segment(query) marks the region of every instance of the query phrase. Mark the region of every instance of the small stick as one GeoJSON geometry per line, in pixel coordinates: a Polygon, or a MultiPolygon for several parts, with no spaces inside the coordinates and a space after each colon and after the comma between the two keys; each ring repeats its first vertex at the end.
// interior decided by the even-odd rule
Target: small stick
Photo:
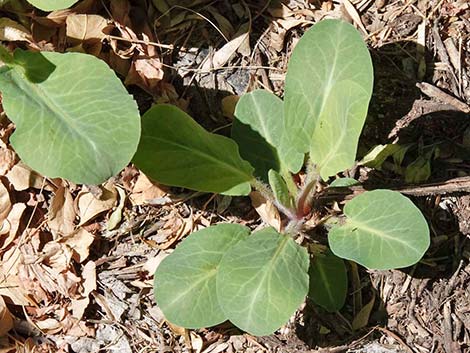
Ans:
{"type": "Polygon", "coordinates": [[[345,199],[350,199],[357,195],[367,191],[381,188],[385,188],[396,191],[406,195],[417,196],[439,195],[444,194],[460,192],[470,192],[470,177],[462,177],[448,180],[448,181],[440,183],[435,183],[409,187],[408,186],[394,187],[388,187],[384,185],[368,185],[366,190],[363,186],[354,186],[347,188],[337,188],[325,189],[320,197],[321,199],[324,194],[326,198],[343,195],[345,199]]]}
{"type": "Polygon", "coordinates": [[[430,84],[423,82],[415,84],[424,94],[441,102],[453,106],[461,111],[466,113],[470,113],[470,107],[466,104],[454,97],[448,94],[436,87],[430,84]]]}

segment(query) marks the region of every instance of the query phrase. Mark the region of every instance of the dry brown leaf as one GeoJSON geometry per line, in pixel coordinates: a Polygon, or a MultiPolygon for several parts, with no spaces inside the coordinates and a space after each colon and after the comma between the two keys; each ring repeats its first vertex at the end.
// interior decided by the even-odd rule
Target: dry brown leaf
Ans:
{"type": "Polygon", "coordinates": [[[253,206],[263,221],[273,227],[278,231],[282,230],[281,229],[281,218],[279,213],[277,209],[271,201],[267,200],[259,191],[254,191],[249,194],[253,206]]]}
{"type": "Polygon", "coordinates": [[[165,252],[160,252],[154,257],[152,257],[147,260],[144,264],[142,268],[143,270],[148,272],[149,274],[153,275],[164,258],[166,258],[169,254],[165,252]]]}
{"type": "MultiPolygon", "coordinates": [[[[0,181],[0,224],[6,219],[11,210],[12,206],[9,193],[7,189],[4,184],[0,181]]],[[[1,229],[0,232],[1,234],[1,229]]]]}
{"type": "Polygon", "coordinates": [[[0,176],[6,175],[16,163],[16,156],[15,152],[8,148],[8,147],[1,139],[0,142],[0,176]]]}
{"type": "Polygon", "coordinates": [[[61,239],[59,243],[65,244],[73,250],[73,257],[76,261],[80,263],[87,259],[89,255],[89,249],[94,240],[95,236],[82,228],[80,228],[73,234],[61,239]]]}
{"type": "Polygon", "coordinates": [[[109,230],[113,230],[118,226],[122,219],[122,215],[125,204],[126,198],[125,190],[119,187],[116,187],[117,190],[119,195],[119,201],[118,205],[113,211],[109,217],[107,224],[107,229],[109,230]]]}
{"type": "Polygon", "coordinates": [[[108,24],[107,20],[101,16],[97,15],[78,14],[75,14],[67,16],[66,23],[67,27],[66,30],[66,34],[69,40],[72,45],[76,45],[82,42],[92,41],[94,42],[98,41],[99,42],[107,36],[103,31],[103,30],[108,24]]]}
{"type": "Polygon", "coordinates": [[[116,318],[113,313],[106,297],[101,294],[97,292],[92,292],[92,294],[97,304],[102,308],[106,315],[109,320],[113,321],[117,321],[116,318]]]}
{"type": "Polygon", "coordinates": [[[173,217],[170,217],[169,221],[165,224],[162,231],[157,232],[161,239],[161,240],[154,246],[162,250],[165,250],[169,248],[177,241],[192,231],[194,226],[194,221],[192,212],[187,218],[182,219],[179,214],[173,217]]]}
{"type": "Polygon", "coordinates": [[[235,35],[233,39],[217,50],[213,57],[212,61],[209,60],[205,62],[202,68],[203,70],[207,70],[211,68],[211,66],[215,68],[219,68],[224,66],[237,51],[241,47],[249,41],[250,26],[247,22],[246,24],[242,25],[239,31],[235,35]]]}
{"type": "MultiPolygon", "coordinates": [[[[49,242],[44,245],[42,258],[42,262],[52,269],[54,269],[57,274],[62,272],[68,270],[71,263],[73,253],[71,248],[55,242],[49,242]]],[[[42,286],[46,289],[48,287],[42,286]]],[[[35,262],[39,262],[39,258],[38,260],[35,262]]]]}
{"type": "Polygon", "coordinates": [[[84,266],[82,270],[81,276],[84,280],[83,285],[84,292],[83,293],[84,296],[88,296],[92,291],[96,290],[97,286],[96,281],[97,281],[96,272],[96,266],[95,262],[92,261],[88,261],[84,266]]]}
{"type": "Polygon", "coordinates": [[[67,25],[66,33],[68,41],[74,47],[69,49],[71,51],[75,51],[88,53],[97,56],[102,52],[102,41],[107,35],[102,31],[109,25],[106,19],[98,15],[75,14],[68,16],[66,21],[67,25]]]}
{"type": "Polygon", "coordinates": [[[15,203],[12,207],[7,217],[3,222],[0,231],[0,249],[5,249],[13,242],[17,235],[18,230],[20,226],[21,218],[26,208],[26,205],[22,203],[15,203]]]}
{"type": "Polygon", "coordinates": [[[194,353],[201,353],[203,346],[204,343],[203,340],[200,335],[197,334],[193,331],[191,331],[190,334],[190,338],[191,342],[192,350],[194,353]]]}
{"type": "Polygon", "coordinates": [[[66,236],[74,232],[75,226],[76,213],[72,196],[68,188],[61,186],[56,191],[51,201],[47,217],[47,223],[55,240],[60,236],[66,236]]]}
{"type": "Polygon", "coordinates": [[[13,318],[10,312],[6,306],[5,302],[2,296],[0,296],[0,337],[2,337],[6,335],[13,327],[13,318]]]}
{"type": "Polygon", "coordinates": [[[141,33],[143,43],[141,41],[136,47],[136,54],[134,55],[130,70],[125,80],[125,84],[128,85],[134,84],[139,86],[151,94],[156,94],[155,90],[159,82],[162,80],[164,72],[157,50],[153,45],[145,44],[145,42],[150,42],[151,38],[145,33],[141,33]]]}
{"type": "Polygon", "coordinates": [[[71,300],[71,308],[73,317],[79,320],[83,317],[84,312],[88,306],[90,302],[89,294],[96,289],[96,264],[92,261],[88,261],[85,265],[82,270],[81,276],[83,280],[83,292],[82,294],[83,298],[71,300]]]}
{"type": "Polygon", "coordinates": [[[117,191],[111,182],[109,182],[101,188],[103,192],[101,197],[97,198],[89,191],[81,191],[78,195],[75,201],[76,209],[78,209],[78,214],[80,218],[79,226],[83,225],[96,217],[104,212],[108,211],[113,208],[116,204],[117,200],[117,191]]]}
{"type": "Polygon", "coordinates": [[[32,300],[27,295],[24,290],[24,286],[18,276],[21,256],[21,251],[16,247],[13,248],[5,252],[2,259],[2,266],[0,266],[0,294],[9,298],[13,304],[26,306],[34,304],[32,300]]]}
{"type": "Polygon", "coordinates": [[[81,278],[80,278],[70,271],[61,273],[56,276],[57,290],[59,293],[66,297],[74,297],[78,296],[77,291],[81,282],[81,278]]]}
{"type": "Polygon", "coordinates": [[[6,17],[2,17],[0,20],[0,41],[23,41],[31,43],[32,39],[31,33],[22,25],[6,17]]]}
{"type": "Polygon", "coordinates": [[[114,53],[123,59],[130,59],[134,56],[134,52],[137,47],[136,41],[140,40],[139,39],[133,30],[118,23],[112,24],[103,29],[104,33],[109,35],[117,31],[121,34],[113,36],[123,38],[120,40],[113,38],[109,38],[109,42],[112,49],[114,53]]]}
{"type": "Polygon", "coordinates": [[[61,322],[55,319],[52,318],[48,318],[43,320],[34,321],[34,325],[38,327],[42,332],[52,335],[58,333],[62,331],[62,326],[61,322]]]}
{"type": "Polygon", "coordinates": [[[356,25],[362,30],[363,34],[368,35],[368,33],[362,22],[362,21],[358,12],[352,3],[348,0],[342,0],[343,5],[347,13],[351,18],[356,25]]]}
{"type": "Polygon", "coordinates": [[[45,180],[45,178],[38,173],[32,170],[22,162],[18,162],[6,175],[7,178],[13,186],[15,190],[19,191],[23,191],[31,187],[37,189],[41,189],[43,186],[45,190],[52,191],[53,189],[45,180]]]}
{"type": "Polygon", "coordinates": [[[20,351],[14,342],[10,341],[8,337],[6,336],[4,337],[0,337],[0,353],[30,353],[24,350],[22,351],[20,351]]]}
{"type": "Polygon", "coordinates": [[[129,72],[125,80],[125,85],[130,85],[134,84],[140,86],[146,90],[151,94],[163,77],[163,72],[162,65],[159,59],[155,57],[140,56],[135,59],[131,65],[129,72]]]}
{"type": "Polygon", "coordinates": [[[163,197],[167,194],[163,187],[156,183],[153,183],[144,173],[140,172],[133,189],[131,194],[129,198],[133,205],[141,205],[146,203],[147,201],[163,197]]]}

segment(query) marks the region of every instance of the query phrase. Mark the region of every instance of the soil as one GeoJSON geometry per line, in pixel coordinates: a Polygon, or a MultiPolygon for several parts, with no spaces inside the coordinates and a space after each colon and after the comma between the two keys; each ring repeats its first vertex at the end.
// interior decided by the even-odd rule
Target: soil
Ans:
{"type": "MultiPolygon", "coordinates": [[[[375,73],[374,93],[359,149],[359,159],[377,144],[397,143],[409,146],[400,164],[390,158],[377,168],[358,165],[347,173],[369,185],[420,189],[427,184],[445,186],[410,195],[430,224],[432,245],[422,261],[411,268],[389,271],[369,271],[348,263],[350,283],[346,305],[337,313],[328,313],[309,302],[305,303],[284,327],[269,337],[252,337],[226,323],[212,328],[188,331],[167,323],[155,302],[152,291],[152,271],[165,254],[175,247],[192,229],[228,220],[255,227],[262,222],[248,198],[232,198],[196,193],[181,189],[161,187],[162,193],[149,204],[125,203],[122,222],[113,230],[106,230],[111,211],[102,214],[85,227],[96,236],[87,257],[96,267],[96,289],[90,293],[90,302],[79,322],[87,333],[81,334],[63,328],[51,329],[37,324],[56,317],[70,303],[66,296],[47,292],[47,300],[28,309],[11,302],[7,305],[15,318],[15,329],[0,342],[9,353],[13,342],[18,352],[286,352],[370,352],[445,353],[470,352],[470,168],[470,3],[464,0],[452,0],[236,1],[123,1],[118,2],[127,10],[120,14],[137,34],[143,21],[148,24],[155,41],[173,48],[159,47],[157,51],[164,75],[158,85],[138,84],[128,86],[143,113],[155,102],[170,102],[186,110],[208,130],[229,134],[231,97],[255,88],[266,88],[282,97],[285,74],[290,53],[304,31],[323,18],[341,18],[360,27],[372,55],[375,73]],[[221,48],[250,26],[249,37],[221,59],[221,48]],[[158,11],[152,3],[168,5],[170,15],[158,11]],[[457,178],[462,186],[451,190],[444,185],[457,178]]],[[[50,191],[31,188],[14,194],[19,199],[43,200],[42,210],[28,226],[42,224],[52,196],[50,191]]],[[[139,172],[130,166],[111,182],[132,195],[139,172]]],[[[116,15],[109,2],[96,0],[92,12],[105,16],[116,15]]],[[[83,277],[84,266],[76,261],[70,263],[76,276],[83,277]]],[[[73,198],[86,187],[71,186],[73,198]]],[[[49,236],[44,228],[42,238],[49,236]]],[[[14,19],[14,13],[4,12],[14,19]]]]}

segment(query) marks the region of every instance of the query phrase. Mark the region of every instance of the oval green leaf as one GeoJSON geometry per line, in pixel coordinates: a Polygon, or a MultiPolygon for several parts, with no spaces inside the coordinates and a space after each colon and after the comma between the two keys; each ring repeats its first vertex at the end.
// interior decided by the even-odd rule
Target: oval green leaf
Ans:
{"type": "Polygon", "coordinates": [[[289,192],[288,187],[283,177],[276,171],[271,169],[268,173],[269,184],[274,194],[276,199],[283,205],[288,208],[294,208],[294,204],[293,199],[289,192]]]}
{"type": "Polygon", "coordinates": [[[343,306],[346,299],[348,282],[346,268],[343,260],[334,255],[330,250],[322,254],[316,254],[313,260],[312,260],[309,272],[310,280],[309,298],[318,305],[330,312],[334,312],[340,310],[343,306]]]}
{"type": "Polygon", "coordinates": [[[248,125],[241,122],[237,119],[234,119],[232,126],[231,135],[232,139],[236,141],[239,147],[239,151],[242,158],[249,162],[255,169],[254,173],[257,178],[259,178],[265,182],[268,182],[268,171],[271,169],[280,170],[280,163],[276,149],[265,140],[258,132],[254,130],[248,125]]]}
{"type": "Polygon", "coordinates": [[[285,127],[289,134],[291,142],[299,152],[310,152],[310,157],[324,180],[331,176],[352,166],[354,162],[359,138],[366,117],[368,105],[372,93],[373,79],[372,61],[366,46],[360,35],[352,25],[338,20],[324,20],[315,25],[304,34],[295,48],[289,63],[286,79],[284,112],[285,116],[285,127]]]}
{"type": "MultiPolygon", "coordinates": [[[[296,151],[288,140],[289,137],[285,131],[283,123],[284,119],[283,114],[284,104],[282,100],[274,94],[264,90],[256,90],[246,94],[241,97],[236,106],[235,113],[236,119],[242,123],[248,125],[262,137],[267,143],[275,148],[280,160],[291,172],[296,173],[301,169],[304,161],[304,154],[296,151]]],[[[260,159],[272,159],[272,156],[262,154],[257,157],[260,159]]],[[[240,141],[240,143],[249,144],[249,141],[240,141]]],[[[275,168],[271,167],[271,169],[280,170],[275,168]]],[[[237,124],[233,126],[237,129],[237,124]]]]}
{"type": "Polygon", "coordinates": [[[232,246],[246,237],[250,232],[249,228],[235,224],[220,224],[193,233],[180,244],[173,253],[164,259],[157,269],[154,280],[155,295],[156,301],[168,321],[176,325],[187,328],[199,328],[213,326],[228,319],[219,305],[216,293],[216,277],[220,262],[223,256],[232,246]]]}
{"type": "Polygon", "coordinates": [[[10,70],[0,73],[0,90],[3,96],[3,106],[7,116],[16,124],[16,130],[10,140],[15,150],[23,161],[38,172],[49,177],[62,177],[76,183],[99,184],[117,173],[128,164],[136,150],[140,134],[140,118],[137,105],[113,71],[102,61],[93,56],[79,53],[30,52],[16,50],[14,54],[15,61],[10,70]]]}
{"type": "Polygon", "coordinates": [[[328,237],[331,250],[339,257],[352,260],[368,268],[381,270],[406,267],[417,263],[422,257],[430,245],[429,230],[426,220],[419,210],[409,199],[397,192],[388,190],[374,190],[358,196],[348,202],[344,208],[344,213],[347,217],[344,225],[332,227],[328,237]]]}
{"type": "Polygon", "coordinates": [[[237,144],[231,139],[208,132],[198,124],[186,113],[174,106],[162,104],[154,106],[145,113],[142,119],[142,135],[138,149],[133,161],[145,174],[163,184],[182,187],[205,192],[223,193],[229,195],[247,195],[251,190],[249,182],[253,179],[251,165],[240,157],[237,144]]]}
{"type": "Polygon", "coordinates": [[[238,327],[254,335],[260,336],[271,334],[287,321],[303,301],[308,291],[308,275],[309,257],[306,250],[298,245],[288,235],[281,235],[272,228],[267,228],[256,232],[251,236],[233,246],[221,261],[217,277],[217,294],[221,307],[228,319],[238,327]]]}
{"type": "Polygon", "coordinates": [[[77,0],[26,0],[35,7],[44,11],[52,11],[65,9],[70,7],[77,2],[79,1],[77,0]]]}

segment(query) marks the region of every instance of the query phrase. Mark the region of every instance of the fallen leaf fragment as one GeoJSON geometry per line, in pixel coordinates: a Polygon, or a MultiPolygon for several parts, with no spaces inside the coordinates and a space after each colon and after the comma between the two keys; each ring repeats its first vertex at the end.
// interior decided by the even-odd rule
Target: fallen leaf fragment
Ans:
{"type": "Polygon", "coordinates": [[[11,210],[12,206],[9,193],[7,189],[4,184],[0,181],[0,224],[6,219],[11,210]]]}
{"type": "Polygon", "coordinates": [[[79,226],[83,225],[96,217],[104,212],[108,211],[113,208],[116,204],[117,200],[117,190],[110,181],[102,188],[102,194],[100,198],[95,197],[90,191],[83,191],[79,193],[76,199],[76,205],[80,219],[79,226]]]}
{"type": "Polygon", "coordinates": [[[92,41],[100,41],[106,37],[106,33],[103,33],[103,29],[108,25],[107,20],[101,16],[97,15],[77,14],[73,14],[68,16],[67,15],[66,24],[67,26],[66,30],[66,34],[69,39],[71,43],[75,45],[81,42],[92,41]]]}
{"type": "Polygon", "coordinates": [[[203,70],[207,70],[211,68],[211,66],[214,68],[218,68],[223,67],[238,50],[243,47],[246,42],[249,42],[249,38],[250,28],[249,24],[245,24],[241,26],[239,31],[235,34],[233,39],[217,50],[213,57],[212,61],[206,61],[202,68],[203,70]]]}
{"type": "Polygon", "coordinates": [[[31,305],[34,303],[25,291],[25,287],[18,275],[20,270],[20,261],[22,254],[18,247],[12,247],[12,248],[3,253],[2,262],[2,266],[0,266],[0,295],[4,296],[9,298],[13,304],[26,306],[31,305]]]}
{"type": "Polygon", "coordinates": [[[7,178],[13,186],[15,190],[19,191],[23,191],[31,187],[37,189],[43,188],[50,191],[53,189],[45,182],[45,178],[36,172],[32,170],[27,166],[21,162],[18,162],[6,175],[7,178]]]}
{"type": "Polygon", "coordinates": [[[10,312],[6,306],[5,302],[2,296],[0,296],[0,337],[2,337],[6,335],[13,327],[13,320],[12,316],[10,312]]]}
{"type": "Polygon", "coordinates": [[[12,207],[6,219],[4,220],[0,229],[0,249],[5,249],[13,242],[17,235],[21,222],[21,218],[26,208],[26,205],[22,203],[15,203],[12,207]]]}
{"type": "Polygon", "coordinates": [[[11,19],[3,16],[0,20],[0,41],[23,41],[31,43],[32,39],[31,33],[22,25],[16,22],[11,19]]]}
{"type": "Polygon", "coordinates": [[[278,231],[282,230],[281,229],[281,218],[279,213],[277,209],[271,201],[267,200],[259,191],[254,191],[249,194],[253,206],[263,221],[273,227],[278,231]]]}
{"type": "Polygon", "coordinates": [[[146,175],[141,172],[137,179],[131,194],[129,197],[133,205],[142,205],[146,203],[151,200],[163,197],[168,193],[163,188],[163,187],[156,183],[153,183],[146,175]]]}
{"type": "Polygon", "coordinates": [[[68,15],[66,21],[66,33],[68,41],[74,47],[70,49],[73,51],[85,52],[97,56],[102,52],[102,40],[107,36],[103,31],[108,25],[108,21],[103,17],[98,15],[78,14],[68,15]]]}
{"type": "Polygon", "coordinates": [[[74,232],[75,228],[75,223],[76,213],[72,196],[68,189],[62,186],[57,189],[52,199],[47,217],[47,223],[51,232],[55,238],[68,235],[74,232]]]}
{"type": "Polygon", "coordinates": [[[110,216],[108,221],[107,228],[108,230],[112,230],[116,228],[118,226],[122,219],[122,214],[124,207],[126,199],[126,195],[124,190],[121,188],[117,187],[117,189],[119,196],[119,203],[115,210],[112,212],[110,216]]]}
{"type": "Polygon", "coordinates": [[[16,155],[14,151],[8,148],[9,147],[0,140],[0,174],[1,176],[5,175],[12,169],[16,162],[16,155]]]}
{"type": "Polygon", "coordinates": [[[89,249],[95,238],[94,235],[82,228],[81,228],[73,234],[66,237],[60,240],[61,243],[66,245],[73,250],[72,256],[77,262],[81,263],[87,259],[89,255],[89,249]]]}

